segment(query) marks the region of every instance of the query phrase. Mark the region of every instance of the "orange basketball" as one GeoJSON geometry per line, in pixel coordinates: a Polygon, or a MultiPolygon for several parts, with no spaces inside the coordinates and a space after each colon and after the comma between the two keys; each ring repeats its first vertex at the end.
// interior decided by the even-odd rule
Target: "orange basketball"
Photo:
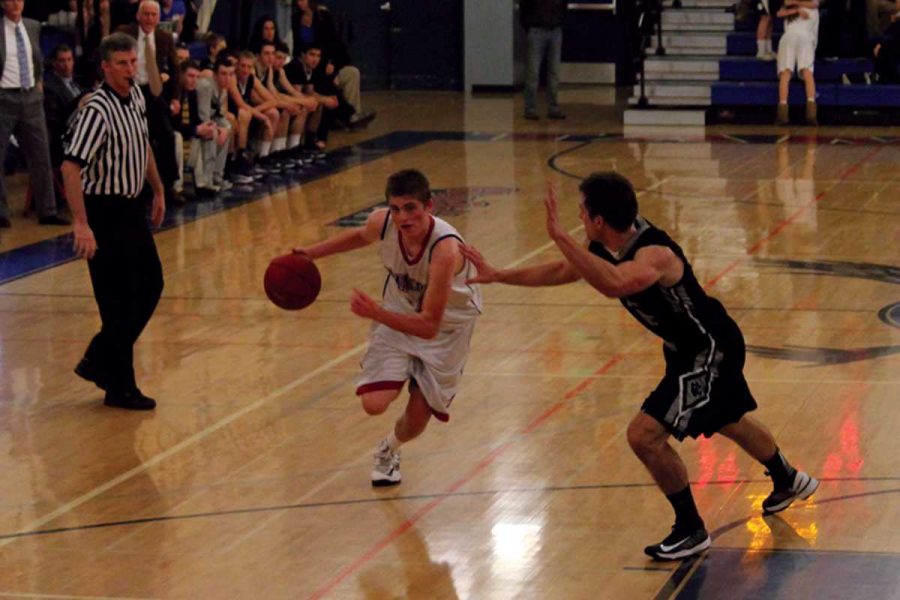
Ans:
{"type": "Polygon", "coordinates": [[[321,288],[321,279],[319,271],[311,259],[301,254],[290,253],[276,258],[271,261],[265,273],[264,280],[264,286],[267,296],[275,305],[287,310],[298,310],[306,307],[313,303],[318,295],[321,288]]]}

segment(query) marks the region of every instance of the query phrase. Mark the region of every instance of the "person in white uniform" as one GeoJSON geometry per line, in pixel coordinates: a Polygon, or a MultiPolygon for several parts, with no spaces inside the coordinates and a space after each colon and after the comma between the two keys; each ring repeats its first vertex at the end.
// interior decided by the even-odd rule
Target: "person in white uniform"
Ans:
{"type": "Polygon", "coordinates": [[[784,33],[779,42],[777,58],[777,67],[779,75],[779,100],[776,124],[785,125],[789,123],[788,97],[789,84],[795,70],[799,73],[804,82],[807,101],[806,106],[806,123],[814,126],[818,124],[814,72],[815,53],[818,39],[819,15],[817,0],[788,1],[776,15],[785,19],[784,33]]]}
{"type": "Polygon", "coordinates": [[[422,434],[432,416],[445,423],[449,418],[450,405],[456,395],[467,358],[476,317],[482,312],[481,287],[466,282],[474,273],[470,263],[461,255],[460,246],[465,243],[455,228],[432,214],[433,204],[428,179],[418,170],[403,170],[388,177],[385,193],[389,207],[372,212],[364,225],[308,247],[293,250],[315,259],[380,242],[380,256],[387,271],[381,303],[355,288],[351,300],[351,309],[356,315],[373,321],[369,347],[362,361],[362,375],[356,392],[366,413],[379,416],[398,398],[405,383],[409,380],[409,398],[405,411],[396,422],[392,431],[377,446],[371,478],[373,486],[400,484],[400,446],[422,434]]]}

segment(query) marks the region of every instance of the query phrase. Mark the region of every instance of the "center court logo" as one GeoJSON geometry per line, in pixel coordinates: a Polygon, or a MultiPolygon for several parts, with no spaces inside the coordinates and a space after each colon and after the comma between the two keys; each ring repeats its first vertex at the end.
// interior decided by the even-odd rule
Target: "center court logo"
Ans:
{"type": "MultiPolygon", "coordinates": [[[[747,350],[759,356],[807,363],[811,366],[820,366],[851,363],[900,353],[900,345],[875,346],[843,349],[835,348],[794,346],[774,347],[754,346],[748,345],[747,350]]],[[[797,275],[814,275],[867,280],[897,285],[900,284],[900,268],[892,266],[867,263],[757,259],[756,263],[766,267],[778,268],[785,272],[797,275]]],[[[877,315],[882,322],[893,327],[900,328],[900,302],[895,302],[878,310],[877,315]]]]}

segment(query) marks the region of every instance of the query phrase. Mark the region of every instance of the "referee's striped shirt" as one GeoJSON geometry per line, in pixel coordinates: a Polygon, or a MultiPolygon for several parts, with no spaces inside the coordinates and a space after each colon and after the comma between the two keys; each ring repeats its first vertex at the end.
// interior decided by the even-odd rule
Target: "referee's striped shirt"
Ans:
{"type": "Polygon", "coordinates": [[[104,83],[91,97],[79,113],[67,134],[64,150],[65,158],[81,165],[82,181],[85,195],[115,195],[135,198],[140,194],[145,182],[149,136],[147,127],[145,99],[139,87],[132,84],[129,97],[122,97],[104,83]]]}

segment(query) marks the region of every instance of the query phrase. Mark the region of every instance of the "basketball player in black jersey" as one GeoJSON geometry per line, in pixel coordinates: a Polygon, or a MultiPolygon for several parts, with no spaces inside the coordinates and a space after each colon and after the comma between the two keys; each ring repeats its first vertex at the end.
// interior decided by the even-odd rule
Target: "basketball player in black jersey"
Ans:
{"type": "Polygon", "coordinates": [[[560,285],[582,279],[606,296],[616,298],[644,326],[662,339],[667,372],[655,390],[649,395],[627,429],[628,443],[671,503],[676,517],[671,533],[660,542],[644,548],[647,555],[658,560],[676,560],[699,553],[710,546],[710,538],[692,497],[686,467],[668,440],[721,433],[765,466],[775,488],[762,504],[764,516],[786,509],[794,500],[809,498],[819,485],[817,480],[791,466],[780,452],[771,433],[748,413],[757,407],[743,374],[745,348],[742,333],[719,301],[705,294],[681,248],[665,233],[638,215],[636,196],[629,181],[615,172],[591,174],[581,185],[580,213],[589,243],[579,244],[558,222],[556,193],[551,189],[546,200],[548,233],[566,258],[560,261],[507,270],[493,269],[473,247],[463,247],[463,253],[476,267],[479,275],[471,281],[479,283],[499,282],[525,286],[560,285]]]}

